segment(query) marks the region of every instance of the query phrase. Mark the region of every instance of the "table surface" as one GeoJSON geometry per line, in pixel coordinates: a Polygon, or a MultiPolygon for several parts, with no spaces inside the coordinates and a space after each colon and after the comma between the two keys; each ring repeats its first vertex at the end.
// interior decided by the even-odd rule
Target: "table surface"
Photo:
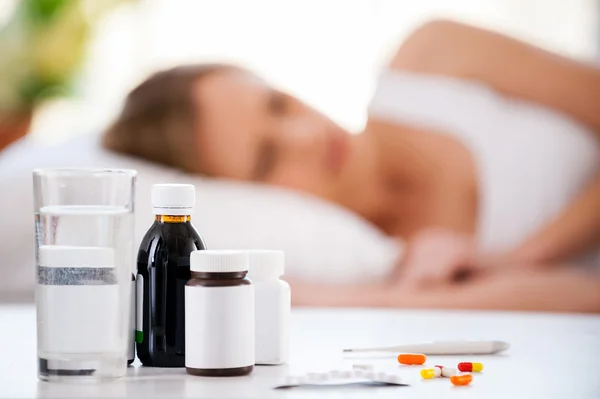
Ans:
{"type": "Polygon", "coordinates": [[[140,367],[136,361],[126,377],[109,383],[80,385],[39,382],[36,372],[36,335],[35,310],[32,305],[0,305],[0,321],[2,328],[0,344],[0,397],[23,398],[41,397],[56,398],[108,397],[179,398],[278,398],[365,397],[396,398],[404,396],[413,398],[454,397],[459,398],[559,398],[600,399],[600,315],[495,312],[428,311],[344,309],[295,309],[292,318],[292,355],[288,365],[256,367],[250,376],[231,378],[205,378],[186,375],[184,369],[156,369],[140,367]],[[504,354],[480,356],[430,356],[427,365],[440,364],[454,366],[460,361],[479,361],[485,365],[484,373],[476,374],[470,387],[453,387],[447,379],[421,380],[419,374],[420,366],[399,366],[394,355],[376,357],[363,355],[350,357],[341,353],[343,347],[382,346],[436,340],[452,340],[457,339],[477,339],[504,340],[512,345],[504,354]],[[286,375],[351,367],[358,362],[375,364],[378,369],[397,372],[410,387],[341,387],[322,389],[297,388],[284,390],[273,389],[286,375]]]}

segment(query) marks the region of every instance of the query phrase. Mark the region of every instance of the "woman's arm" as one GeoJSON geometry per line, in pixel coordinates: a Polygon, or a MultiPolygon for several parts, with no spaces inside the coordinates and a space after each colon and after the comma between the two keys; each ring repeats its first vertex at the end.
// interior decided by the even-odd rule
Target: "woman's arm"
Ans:
{"type": "Polygon", "coordinates": [[[416,30],[403,44],[392,61],[391,67],[423,73],[437,74],[480,81],[506,95],[531,101],[562,111],[589,126],[600,137],[600,68],[560,56],[498,33],[451,21],[433,21],[416,30]]]}
{"type": "MultiPolygon", "coordinates": [[[[449,21],[436,21],[423,26],[407,39],[392,62],[392,67],[411,70],[422,73],[438,74],[478,80],[509,96],[530,100],[566,113],[588,125],[600,140],[600,69],[548,52],[511,38],[478,28],[449,21]]],[[[600,174],[595,182],[591,185],[555,220],[540,231],[509,256],[531,263],[559,261],[600,245],[600,174]]]]}
{"type": "Polygon", "coordinates": [[[600,173],[594,183],[587,188],[559,217],[547,225],[515,250],[509,257],[520,261],[524,261],[533,264],[545,264],[565,260],[590,248],[600,248],[600,173]]]}
{"type": "Polygon", "coordinates": [[[291,281],[293,306],[354,307],[434,308],[467,309],[525,310],[544,311],[600,312],[600,279],[576,274],[565,269],[559,270],[538,271],[525,268],[516,268],[509,273],[483,272],[475,278],[462,284],[441,284],[426,289],[408,288],[400,284],[389,283],[380,283],[348,285],[332,285],[305,283],[291,281]]]}

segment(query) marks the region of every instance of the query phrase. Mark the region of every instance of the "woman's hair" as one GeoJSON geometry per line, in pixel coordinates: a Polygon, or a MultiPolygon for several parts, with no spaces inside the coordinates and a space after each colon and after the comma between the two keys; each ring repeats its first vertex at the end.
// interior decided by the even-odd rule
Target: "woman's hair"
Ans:
{"type": "Polygon", "coordinates": [[[197,113],[192,94],[194,84],[209,74],[234,67],[220,64],[184,66],[178,67],[156,73],[136,87],[127,97],[121,113],[104,134],[102,141],[103,146],[110,150],[181,169],[194,173],[199,169],[195,142],[197,113]]]}

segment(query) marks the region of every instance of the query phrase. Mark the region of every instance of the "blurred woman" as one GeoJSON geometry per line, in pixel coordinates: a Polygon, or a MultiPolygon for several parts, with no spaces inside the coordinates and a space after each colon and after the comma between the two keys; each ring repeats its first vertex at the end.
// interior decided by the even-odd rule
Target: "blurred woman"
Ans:
{"type": "Polygon", "coordinates": [[[600,245],[600,70],[495,33],[449,21],[433,21],[419,28],[403,43],[380,80],[367,123],[362,134],[350,134],[322,114],[242,68],[226,65],[184,66],[157,73],[131,92],[119,117],[104,136],[104,145],[109,149],[208,176],[276,185],[309,193],[348,208],[391,235],[409,243],[407,255],[386,284],[367,286],[343,287],[313,292],[317,285],[297,282],[296,303],[338,305],[411,305],[419,301],[432,305],[534,308],[572,308],[576,310],[600,310],[599,281],[578,275],[575,269],[552,271],[552,264],[575,264],[577,256],[594,253],[600,245]],[[532,112],[507,127],[473,134],[418,125],[397,117],[393,107],[405,81],[432,76],[431,85],[449,78],[482,83],[502,97],[522,101],[511,106],[517,108],[535,104],[563,115],[584,127],[573,134],[569,122],[554,124],[547,138],[531,132],[537,125],[532,112]],[[494,251],[494,241],[534,230],[508,250],[494,251]],[[568,305],[551,297],[556,289],[572,296],[568,305]],[[506,299],[508,291],[522,292],[506,299]],[[482,238],[492,245],[481,246],[482,238]]]}

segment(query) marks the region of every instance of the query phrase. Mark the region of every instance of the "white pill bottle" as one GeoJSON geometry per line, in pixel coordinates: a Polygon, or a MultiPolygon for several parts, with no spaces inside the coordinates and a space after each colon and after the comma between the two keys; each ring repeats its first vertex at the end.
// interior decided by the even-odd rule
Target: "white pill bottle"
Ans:
{"type": "Polygon", "coordinates": [[[254,289],[251,281],[246,277],[249,265],[247,252],[239,251],[202,250],[191,252],[190,257],[191,278],[185,286],[185,370],[192,375],[212,377],[248,375],[252,371],[255,363],[254,338],[254,289]]]}
{"type": "Polygon", "coordinates": [[[287,282],[280,279],[284,272],[285,259],[283,251],[273,250],[253,250],[248,252],[250,265],[248,275],[254,285],[255,297],[255,364],[260,365],[275,365],[288,363],[290,347],[291,290],[287,282]]]}

